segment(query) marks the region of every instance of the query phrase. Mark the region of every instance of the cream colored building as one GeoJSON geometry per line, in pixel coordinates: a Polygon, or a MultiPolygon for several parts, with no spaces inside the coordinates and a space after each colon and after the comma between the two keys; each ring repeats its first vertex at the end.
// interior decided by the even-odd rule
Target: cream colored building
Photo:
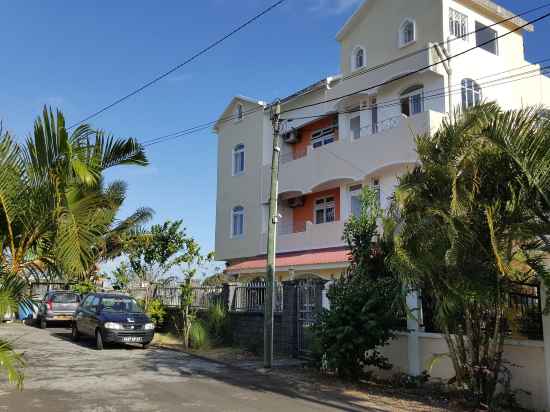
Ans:
{"type": "MultiPolygon", "coordinates": [[[[414,135],[436,130],[451,110],[473,105],[482,100],[495,100],[504,108],[510,109],[535,104],[550,105],[550,79],[543,75],[540,66],[525,61],[523,35],[535,28],[490,0],[370,0],[364,2],[335,36],[340,46],[340,74],[322,80],[282,100],[283,138],[279,179],[279,210],[282,218],[278,225],[277,254],[277,276],[281,278],[312,274],[328,278],[340,275],[347,263],[347,254],[342,238],[344,223],[357,207],[358,195],[362,186],[370,185],[378,188],[382,207],[387,206],[399,176],[416,164],[417,158],[414,148],[414,135]],[[454,56],[447,62],[441,62],[449,56],[454,56]]],[[[228,262],[227,272],[239,277],[255,277],[264,275],[272,141],[272,131],[268,104],[238,95],[230,103],[214,128],[218,136],[218,175],[216,237],[216,259],[228,262]]],[[[407,337],[409,372],[418,373],[423,342],[437,346],[432,337],[407,337]]],[[[531,403],[535,406],[546,407],[549,397],[547,383],[540,396],[531,403]]],[[[530,350],[526,356],[545,356],[541,347],[539,352],[530,350]]],[[[541,365],[537,360],[530,359],[529,363],[541,365]]]]}

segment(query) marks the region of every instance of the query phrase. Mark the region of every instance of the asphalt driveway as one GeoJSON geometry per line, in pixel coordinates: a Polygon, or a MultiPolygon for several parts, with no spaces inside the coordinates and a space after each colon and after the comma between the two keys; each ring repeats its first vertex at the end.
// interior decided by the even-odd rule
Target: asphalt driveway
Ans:
{"type": "Polygon", "coordinates": [[[304,394],[294,390],[289,383],[278,378],[251,370],[236,368],[209,361],[179,352],[154,348],[144,350],[137,346],[114,346],[102,351],[94,350],[93,341],[71,342],[69,328],[51,328],[44,330],[18,324],[0,325],[0,337],[13,341],[18,350],[24,351],[28,363],[24,390],[20,393],[0,379],[0,411],[24,412],[29,411],[54,411],[59,412],[78,411],[103,412],[136,411],[285,411],[340,410],[356,411],[365,409],[351,399],[319,393],[304,394]]]}

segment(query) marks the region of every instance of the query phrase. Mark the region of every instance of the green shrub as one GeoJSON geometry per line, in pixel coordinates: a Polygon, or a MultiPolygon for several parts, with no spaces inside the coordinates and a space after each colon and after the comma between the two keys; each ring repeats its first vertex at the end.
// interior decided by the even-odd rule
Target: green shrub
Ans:
{"type": "Polygon", "coordinates": [[[197,320],[192,323],[189,334],[190,347],[194,349],[203,349],[209,347],[210,341],[207,329],[204,325],[202,321],[197,320]]]}
{"type": "Polygon", "coordinates": [[[97,291],[97,287],[95,283],[91,281],[83,281],[73,285],[72,284],[71,289],[72,291],[82,296],[97,291]]]}
{"type": "Polygon", "coordinates": [[[157,327],[163,323],[166,313],[164,306],[159,299],[154,299],[149,302],[148,308],[146,310],[147,314],[155,324],[157,327]]]}
{"type": "Polygon", "coordinates": [[[223,342],[227,342],[229,339],[229,328],[230,328],[228,315],[226,310],[223,304],[219,303],[215,303],[210,306],[206,314],[205,321],[206,326],[208,330],[210,336],[214,342],[214,343],[219,344],[223,342]]]}

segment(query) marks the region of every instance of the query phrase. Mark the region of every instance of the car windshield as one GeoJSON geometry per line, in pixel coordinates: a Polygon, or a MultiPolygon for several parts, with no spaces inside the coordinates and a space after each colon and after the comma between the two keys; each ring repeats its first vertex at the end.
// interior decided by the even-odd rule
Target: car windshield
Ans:
{"type": "Polygon", "coordinates": [[[115,312],[122,312],[120,313],[129,312],[142,312],[142,311],[138,304],[134,299],[126,297],[106,297],[102,299],[101,305],[104,311],[115,312]]]}
{"type": "Polygon", "coordinates": [[[79,297],[77,294],[69,293],[57,293],[52,296],[52,301],[55,303],[78,303],[79,301],[79,297]]]}

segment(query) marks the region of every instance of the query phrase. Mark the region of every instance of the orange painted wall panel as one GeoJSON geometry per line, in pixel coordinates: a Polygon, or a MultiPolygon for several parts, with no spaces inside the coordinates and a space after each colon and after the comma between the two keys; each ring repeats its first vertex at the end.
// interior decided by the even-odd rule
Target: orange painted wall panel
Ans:
{"type": "Polygon", "coordinates": [[[293,209],[293,226],[294,232],[302,232],[305,227],[307,221],[314,222],[314,217],[315,201],[320,198],[325,197],[333,196],[335,200],[335,217],[336,221],[340,221],[340,187],[328,190],[307,195],[305,196],[305,202],[303,207],[293,209]]]}
{"type": "Polygon", "coordinates": [[[295,144],[292,147],[294,159],[297,159],[301,157],[307,152],[307,148],[311,142],[311,135],[318,130],[326,128],[338,123],[337,122],[337,116],[330,116],[321,119],[305,126],[300,130],[300,140],[295,144]]]}

